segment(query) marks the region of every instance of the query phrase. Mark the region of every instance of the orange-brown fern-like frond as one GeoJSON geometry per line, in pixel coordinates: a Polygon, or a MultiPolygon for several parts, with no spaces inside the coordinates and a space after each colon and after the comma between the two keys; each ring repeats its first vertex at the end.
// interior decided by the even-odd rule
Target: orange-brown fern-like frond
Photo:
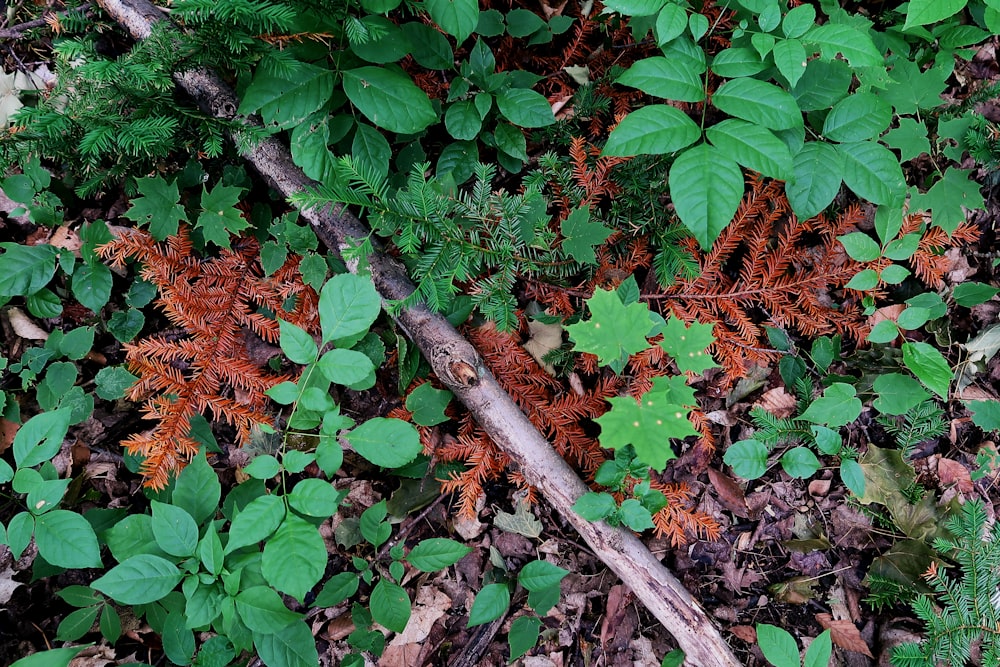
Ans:
{"type": "Polygon", "coordinates": [[[650,482],[650,487],[663,493],[667,500],[667,505],[653,516],[656,536],[668,539],[673,547],[686,545],[690,536],[713,541],[718,539],[721,533],[721,526],[709,515],[691,508],[693,493],[685,483],[671,484],[662,483],[654,480],[650,482]]]}
{"type": "Polygon", "coordinates": [[[258,312],[262,308],[308,329],[315,325],[317,295],[297,278],[297,258],[292,258],[271,277],[265,277],[259,263],[258,243],[252,239],[235,239],[232,250],[223,249],[217,258],[197,259],[185,228],[159,245],[146,231],[130,229],[99,250],[115,266],[122,266],[129,257],[143,264],[140,275],[159,289],[158,305],[172,324],[184,332],[178,336],[155,336],[125,346],[127,367],[139,377],[126,396],[131,400],[145,400],[144,416],[157,422],[151,431],[131,436],[123,442],[129,452],[146,457],[141,471],[148,486],[162,489],[177,470],[197,452],[198,444],[190,436],[190,419],[196,414],[207,414],[214,420],[227,422],[235,428],[239,444],[248,441],[253,424],[268,422],[266,390],[288,377],[265,371],[251,360],[245,343],[248,332],[272,344],[279,338],[277,321],[258,312]],[[283,308],[290,297],[297,304],[291,312],[283,308]]]}

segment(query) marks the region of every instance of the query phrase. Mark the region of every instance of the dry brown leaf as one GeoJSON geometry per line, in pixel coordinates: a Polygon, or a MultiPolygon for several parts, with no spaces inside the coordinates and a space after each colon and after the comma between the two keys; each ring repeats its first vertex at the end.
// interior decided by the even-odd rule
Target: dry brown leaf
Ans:
{"type": "Polygon", "coordinates": [[[777,387],[764,393],[756,404],[778,418],[787,418],[792,416],[797,411],[797,400],[794,395],[787,392],[784,387],[777,387]]]}
{"type": "Polygon", "coordinates": [[[938,475],[940,479],[942,488],[955,485],[960,492],[966,494],[971,493],[974,487],[969,470],[962,464],[956,461],[942,457],[938,462],[937,469],[938,475]]]}
{"type": "Polygon", "coordinates": [[[729,511],[742,518],[748,518],[749,513],[743,489],[731,478],[717,470],[710,467],[707,471],[711,483],[716,491],[718,499],[729,511]]]}
{"type": "Polygon", "coordinates": [[[745,642],[752,644],[757,644],[757,634],[755,629],[753,626],[745,625],[737,625],[731,627],[729,630],[733,635],[745,642]]]}
{"type": "Polygon", "coordinates": [[[423,643],[429,635],[434,624],[448,612],[452,605],[452,599],[439,590],[431,586],[423,586],[418,592],[410,619],[403,632],[395,636],[386,648],[378,663],[379,667],[410,667],[415,664],[423,648],[423,643]]]}
{"type": "Polygon", "coordinates": [[[49,239],[49,244],[53,246],[67,250],[73,253],[76,257],[80,258],[80,249],[82,246],[82,242],[77,232],[71,229],[67,225],[63,225],[54,230],[49,239]]]}
{"type": "Polygon", "coordinates": [[[808,493],[814,497],[824,497],[828,494],[831,487],[831,480],[825,479],[814,479],[808,485],[808,493]]]}
{"type": "Polygon", "coordinates": [[[958,391],[955,397],[963,401],[983,401],[998,400],[998,397],[991,391],[975,385],[971,385],[958,391]]]}
{"type": "Polygon", "coordinates": [[[4,452],[11,446],[20,425],[6,419],[0,418],[0,455],[4,452]]]}
{"type": "Polygon", "coordinates": [[[867,644],[862,638],[859,629],[849,620],[834,620],[830,614],[822,613],[814,616],[824,629],[830,629],[833,643],[846,650],[863,654],[870,658],[873,656],[867,644]]]}
{"type": "Polygon", "coordinates": [[[745,566],[737,567],[732,561],[728,561],[722,564],[722,571],[723,579],[726,584],[728,589],[738,593],[763,580],[764,578],[762,574],[745,566]]]}
{"type": "Polygon", "coordinates": [[[15,306],[7,310],[7,317],[12,329],[15,334],[21,338],[31,340],[47,340],[49,334],[41,328],[22,311],[15,306]]]}
{"type": "Polygon", "coordinates": [[[873,327],[881,321],[888,320],[896,322],[899,316],[906,308],[906,304],[894,304],[896,305],[885,306],[876,310],[868,319],[869,326],[873,327]]]}

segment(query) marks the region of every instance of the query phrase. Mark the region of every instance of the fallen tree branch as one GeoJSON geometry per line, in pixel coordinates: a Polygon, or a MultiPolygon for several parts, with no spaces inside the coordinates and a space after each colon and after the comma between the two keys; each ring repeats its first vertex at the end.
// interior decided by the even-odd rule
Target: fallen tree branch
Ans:
{"type": "MultiPolygon", "coordinates": [[[[737,667],[741,666],[715,626],[688,592],[631,531],[583,519],[571,509],[576,500],[589,490],[576,474],[539,433],[484,366],[476,350],[441,316],[420,305],[404,309],[393,317],[426,356],[436,374],[467,407],[487,433],[519,467],[526,481],[538,489],[544,498],[581,535],[597,556],[610,568],[675,638],[687,656],[687,664],[704,667],[737,667]]],[[[244,157],[285,198],[316,185],[293,164],[289,150],[272,136],[253,147],[244,157]]],[[[225,120],[235,120],[238,101],[231,89],[213,72],[200,68],[174,74],[175,81],[209,114],[225,120]]],[[[326,246],[339,252],[346,248],[350,239],[366,238],[370,231],[342,205],[302,211],[326,246]]],[[[164,17],[146,0],[97,0],[100,6],[139,40],[150,35],[152,24],[164,17]]],[[[384,300],[402,300],[415,289],[400,263],[377,251],[368,258],[373,281],[384,300]]]]}

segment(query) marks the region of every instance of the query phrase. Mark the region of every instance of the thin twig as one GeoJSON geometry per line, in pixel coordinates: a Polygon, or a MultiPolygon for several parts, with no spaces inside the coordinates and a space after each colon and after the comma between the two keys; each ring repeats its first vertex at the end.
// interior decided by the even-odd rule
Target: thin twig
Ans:
{"type": "MultiPolygon", "coordinates": [[[[48,19],[44,15],[43,17],[26,22],[4,29],[0,29],[0,39],[16,39],[22,36],[24,32],[49,25],[48,19]]],[[[85,2],[77,7],[65,10],[56,14],[62,17],[71,13],[90,10],[92,6],[92,2],[85,2]]]]}

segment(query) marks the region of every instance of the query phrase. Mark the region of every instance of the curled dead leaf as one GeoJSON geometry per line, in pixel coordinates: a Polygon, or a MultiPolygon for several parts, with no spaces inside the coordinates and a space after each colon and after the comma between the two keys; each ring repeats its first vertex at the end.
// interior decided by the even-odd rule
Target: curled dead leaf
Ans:
{"type": "Polygon", "coordinates": [[[822,613],[814,615],[822,627],[831,631],[831,638],[834,644],[846,650],[862,654],[870,658],[874,657],[867,644],[861,636],[859,629],[849,620],[834,620],[830,614],[822,613]]]}
{"type": "Polygon", "coordinates": [[[938,474],[942,487],[947,487],[954,484],[961,493],[971,493],[974,487],[971,478],[970,471],[962,464],[956,461],[942,457],[938,462],[937,469],[938,474]]]}
{"type": "Polygon", "coordinates": [[[12,307],[7,310],[7,319],[14,333],[21,338],[31,340],[47,340],[49,334],[38,326],[30,317],[18,308],[12,307]]]}
{"type": "Polygon", "coordinates": [[[771,414],[779,418],[787,418],[792,416],[797,411],[797,400],[795,396],[786,391],[784,387],[778,387],[768,391],[763,394],[757,404],[771,414]]]}

